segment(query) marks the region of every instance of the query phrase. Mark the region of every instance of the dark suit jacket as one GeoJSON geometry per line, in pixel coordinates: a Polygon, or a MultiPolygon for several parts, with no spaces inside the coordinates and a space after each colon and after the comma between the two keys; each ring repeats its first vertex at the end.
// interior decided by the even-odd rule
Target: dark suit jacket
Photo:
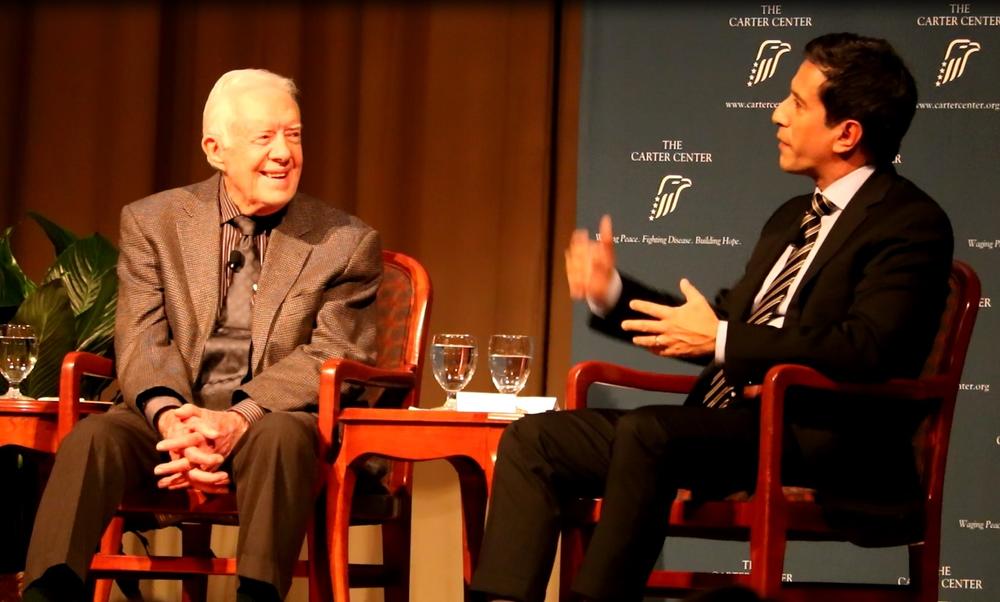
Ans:
{"type": "MultiPolygon", "coordinates": [[[[297,194],[289,203],[279,225],[272,230],[261,271],[251,327],[253,379],[240,388],[262,407],[271,410],[310,410],[316,408],[320,366],[329,357],[343,357],[373,363],[375,346],[375,295],[381,279],[382,263],[378,233],[358,219],[306,195],[297,194]]],[[[126,403],[136,409],[136,397],[162,386],[193,402],[192,387],[199,374],[206,342],[216,322],[219,303],[220,239],[219,174],[202,182],[156,194],[126,206],[121,213],[121,251],[118,268],[120,284],[116,318],[116,346],[118,378],[126,403]]]]}
{"type": "MultiPolygon", "coordinates": [[[[796,238],[801,219],[812,195],[797,196],[781,206],[766,222],[741,279],[717,297],[716,312],[728,322],[724,369],[729,384],[759,383],[767,370],[778,363],[802,363],[840,380],[865,381],[917,376],[930,349],[947,294],[954,238],[948,217],[930,197],[889,168],[877,170],[858,191],[823,242],[790,303],[782,328],[746,324],[753,300],[783,250],[796,238]]],[[[833,491],[882,484],[886,489],[915,487],[912,451],[906,446],[924,408],[903,411],[875,400],[816,399],[814,395],[804,403],[789,403],[787,416],[807,464],[820,467],[821,481],[833,491]],[[859,477],[867,468],[871,478],[859,477]]],[[[675,305],[683,301],[676,296],[651,289],[625,276],[621,301],[605,319],[593,318],[592,326],[615,336],[627,336],[620,328],[621,320],[636,315],[628,309],[628,301],[637,298],[675,305]]],[[[706,369],[687,402],[700,404],[712,369],[706,369]]]]}

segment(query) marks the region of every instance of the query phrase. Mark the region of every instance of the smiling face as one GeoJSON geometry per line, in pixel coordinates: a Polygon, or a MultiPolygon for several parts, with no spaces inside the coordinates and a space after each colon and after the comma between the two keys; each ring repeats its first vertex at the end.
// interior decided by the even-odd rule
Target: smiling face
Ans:
{"type": "Polygon", "coordinates": [[[833,181],[842,170],[843,132],[844,122],[828,126],[826,122],[827,114],[820,97],[820,89],[827,78],[816,65],[807,60],[802,63],[791,82],[790,93],[773,112],[772,122],[778,125],[777,137],[779,141],[779,165],[783,171],[811,176],[821,188],[833,181]]]}
{"type": "Polygon", "coordinates": [[[274,87],[256,87],[242,92],[231,99],[231,111],[227,140],[223,141],[210,134],[205,136],[202,143],[210,162],[222,171],[227,193],[244,215],[265,215],[273,213],[284,207],[296,193],[300,177],[303,158],[301,142],[301,122],[299,108],[293,97],[285,91],[274,87]]]}

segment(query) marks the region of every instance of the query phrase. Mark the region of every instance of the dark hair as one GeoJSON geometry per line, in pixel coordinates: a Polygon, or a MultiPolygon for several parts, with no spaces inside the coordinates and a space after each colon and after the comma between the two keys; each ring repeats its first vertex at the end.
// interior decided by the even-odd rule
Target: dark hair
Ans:
{"type": "Polygon", "coordinates": [[[832,33],[812,39],[805,47],[805,59],[816,65],[827,78],[820,90],[820,98],[826,110],[826,122],[829,127],[846,119],[858,120],[862,127],[861,146],[875,165],[885,165],[893,161],[915,113],[917,98],[916,84],[912,75],[902,60],[886,40],[861,36],[851,33],[832,33]]]}

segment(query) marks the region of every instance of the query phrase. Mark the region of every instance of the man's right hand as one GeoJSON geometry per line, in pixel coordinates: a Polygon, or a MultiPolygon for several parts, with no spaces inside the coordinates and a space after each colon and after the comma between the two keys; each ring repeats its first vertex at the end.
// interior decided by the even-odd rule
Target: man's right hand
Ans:
{"type": "Polygon", "coordinates": [[[609,288],[616,272],[612,222],[610,215],[604,215],[599,224],[600,241],[591,241],[587,229],[577,229],[572,235],[569,246],[565,253],[566,269],[570,295],[574,299],[586,299],[603,308],[607,305],[609,288]]]}

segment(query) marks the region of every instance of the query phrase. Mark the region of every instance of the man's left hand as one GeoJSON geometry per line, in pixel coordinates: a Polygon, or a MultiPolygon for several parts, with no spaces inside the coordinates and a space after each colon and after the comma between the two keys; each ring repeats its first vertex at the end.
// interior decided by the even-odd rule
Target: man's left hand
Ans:
{"type": "Polygon", "coordinates": [[[680,288],[685,298],[685,303],[679,306],[673,307],[641,300],[632,300],[629,305],[631,309],[649,316],[653,319],[632,319],[622,321],[622,328],[627,331],[646,333],[633,337],[633,343],[661,356],[690,359],[714,354],[717,330],[719,321],[707,300],[687,279],[681,279],[680,288]]]}

